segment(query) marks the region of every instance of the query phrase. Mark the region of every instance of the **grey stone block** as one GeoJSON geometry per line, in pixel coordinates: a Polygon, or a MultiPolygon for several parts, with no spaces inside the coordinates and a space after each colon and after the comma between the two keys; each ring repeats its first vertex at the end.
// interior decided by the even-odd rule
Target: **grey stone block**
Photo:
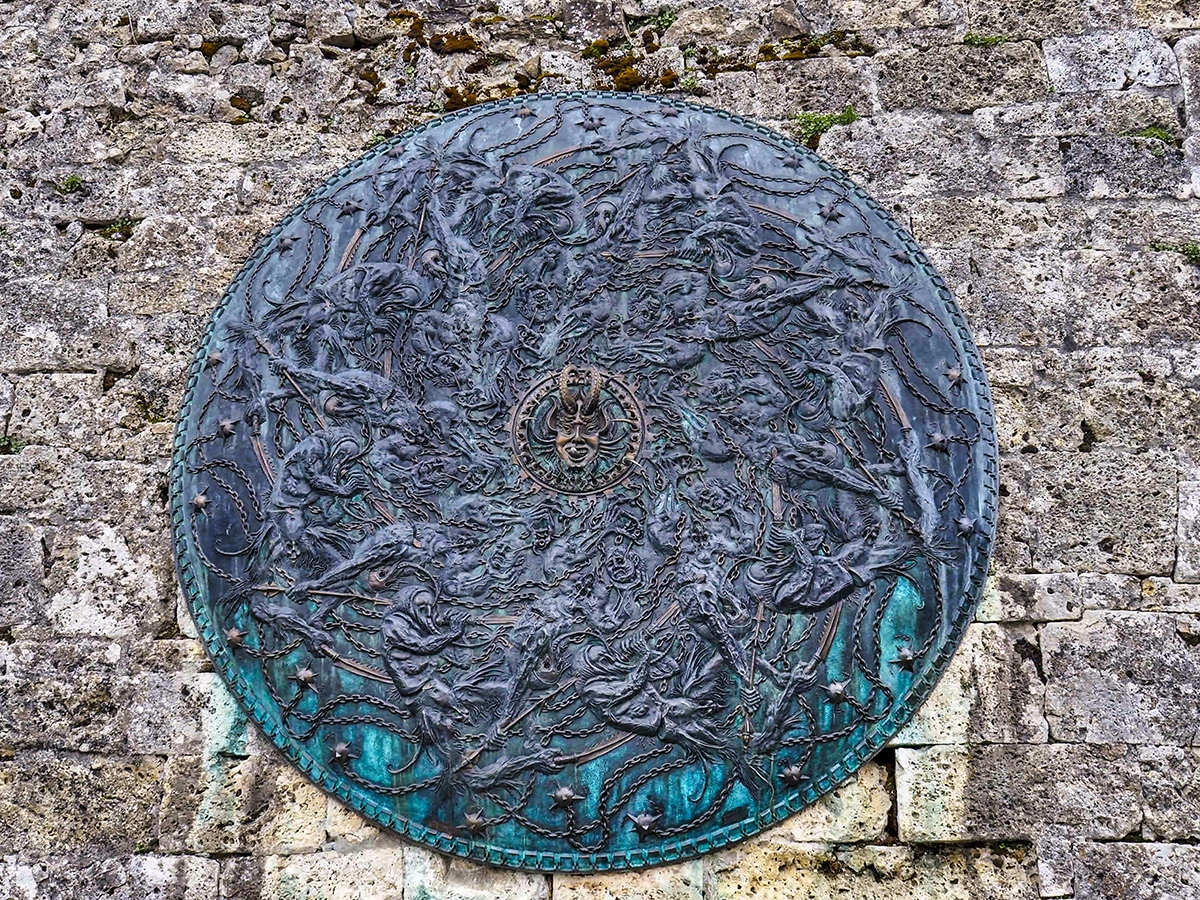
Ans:
{"type": "Polygon", "coordinates": [[[1041,648],[1046,681],[1046,712],[1052,738],[1061,741],[1114,742],[1190,745],[1196,742],[1198,724],[1194,714],[1200,682],[1200,651],[1193,636],[1195,617],[1139,612],[1088,611],[1079,622],[1050,623],[1041,630],[1041,648]]]}
{"type": "Polygon", "coordinates": [[[957,112],[968,112],[983,106],[1027,102],[1047,96],[1050,92],[1050,84],[1037,45],[1027,41],[1014,41],[991,47],[974,47],[962,45],[935,48],[925,51],[897,51],[879,54],[872,59],[878,74],[880,99],[884,109],[942,109],[957,112]]]}
{"type": "Polygon", "coordinates": [[[1173,568],[1176,501],[1176,465],[1172,454],[1161,451],[1130,453],[1095,448],[1090,453],[1052,452],[1006,455],[1001,466],[1001,513],[995,557],[999,565],[1009,571],[1043,573],[1082,571],[1142,575],[1166,574],[1173,568]]]}
{"type": "Polygon", "coordinates": [[[1142,30],[1099,32],[1046,40],[1043,44],[1049,76],[1056,90],[1063,93],[1101,90],[1122,90],[1133,86],[1156,87],[1180,83],[1178,63],[1169,45],[1148,29],[1142,30]]]}
{"type": "Polygon", "coordinates": [[[1085,843],[1080,847],[1076,869],[1076,900],[1192,900],[1200,899],[1200,848],[1190,845],[1176,845],[1161,843],[1085,843]]]}
{"type": "Polygon", "coordinates": [[[157,808],[161,792],[162,760],[151,757],[61,757],[48,752],[22,753],[0,763],[0,844],[7,852],[64,853],[84,849],[99,855],[130,853],[153,847],[157,837],[157,808]]]}
{"type": "Polygon", "coordinates": [[[1142,819],[1141,796],[1136,753],[1123,745],[1079,745],[1069,744],[1029,745],[999,744],[974,747],[934,747],[897,750],[896,769],[899,834],[902,841],[925,842],[997,841],[1031,839],[1055,825],[1069,826],[1079,837],[1122,838],[1139,828],[1142,819]]]}

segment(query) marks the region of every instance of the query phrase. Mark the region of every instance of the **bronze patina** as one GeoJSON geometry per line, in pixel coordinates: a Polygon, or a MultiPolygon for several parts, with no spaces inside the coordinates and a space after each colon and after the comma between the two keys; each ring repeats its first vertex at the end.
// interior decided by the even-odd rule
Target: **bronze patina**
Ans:
{"type": "Polygon", "coordinates": [[[504,866],[565,871],[620,869],[683,859],[738,841],[804,807],[848,777],[906,722],[945,669],[982,589],[995,521],[996,449],[988,388],[969,332],[949,293],[909,235],[846,179],[793,141],[733,116],[670,99],[605,94],[535,95],[463,110],[398,136],[337,173],[265,237],[221,301],[197,355],[177,433],[170,488],[181,584],[218,673],[265,734],[317,784],[376,822],[441,851],[504,866]]]}

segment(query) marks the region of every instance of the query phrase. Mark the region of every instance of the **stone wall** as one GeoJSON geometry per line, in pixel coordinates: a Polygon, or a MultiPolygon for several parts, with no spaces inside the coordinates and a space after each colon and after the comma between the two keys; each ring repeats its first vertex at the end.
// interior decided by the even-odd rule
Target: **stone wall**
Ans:
{"type": "Polygon", "coordinates": [[[309,0],[258,4],[200,0],[3,0],[0,12],[0,898],[571,898],[1027,898],[1200,899],[1200,310],[1200,5],[1191,0],[731,0],[723,7],[642,0],[493,0],[476,6],[309,0]],[[519,91],[611,87],[688,95],[800,136],[880,199],[931,253],[973,324],[995,390],[1002,454],[1002,518],[989,593],[954,665],[916,721],[852,782],[774,832],[698,862],[617,877],[543,877],[487,870],[404,845],[323,796],[278,759],[217,684],[178,598],[165,513],[169,435],[193,349],[218,295],[261,235],[321,179],[377,141],[443,110],[519,91]]]}

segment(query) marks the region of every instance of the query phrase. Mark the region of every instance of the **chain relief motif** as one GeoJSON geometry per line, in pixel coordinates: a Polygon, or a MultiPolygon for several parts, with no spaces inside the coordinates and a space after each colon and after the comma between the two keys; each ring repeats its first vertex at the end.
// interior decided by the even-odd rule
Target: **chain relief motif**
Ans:
{"type": "Polygon", "coordinates": [[[980,590],[994,521],[994,441],[987,387],[961,316],[915,246],[871,203],[809,153],[761,128],[687,104],[602,95],[546,95],[470,109],[403,136],[341,172],[267,239],[228,292],[198,358],[179,430],[172,484],[181,578],[219,672],[271,738],[317,781],[376,820],[444,851],[511,866],[571,870],[625,868],[694,855],[752,834],[831,789],[899,728],[944,668],[980,590]]]}

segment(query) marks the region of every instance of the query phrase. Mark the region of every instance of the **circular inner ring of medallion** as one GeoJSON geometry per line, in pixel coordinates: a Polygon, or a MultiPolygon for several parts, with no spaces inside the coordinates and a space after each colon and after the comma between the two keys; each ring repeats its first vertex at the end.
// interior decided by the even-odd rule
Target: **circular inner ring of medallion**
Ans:
{"type": "Polygon", "coordinates": [[[632,389],[617,376],[592,367],[569,365],[536,381],[517,401],[510,420],[510,435],[516,463],[538,486],[569,495],[587,495],[610,490],[626,478],[632,471],[646,438],[645,416],[632,389]]]}

